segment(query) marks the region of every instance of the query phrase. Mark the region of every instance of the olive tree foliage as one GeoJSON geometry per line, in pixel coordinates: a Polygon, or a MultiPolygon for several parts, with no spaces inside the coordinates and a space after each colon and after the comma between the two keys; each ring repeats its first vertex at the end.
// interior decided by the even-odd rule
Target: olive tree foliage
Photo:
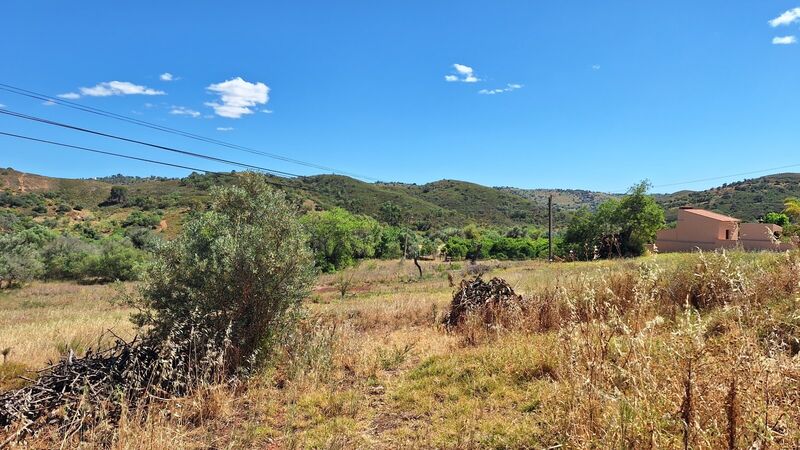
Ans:
{"type": "Polygon", "coordinates": [[[308,293],[314,279],[313,259],[307,244],[307,238],[297,218],[296,209],[287,202],[283,194],[270,188],[261,174],[245,173],[238,185],[213,189],[211,206],[208,211],[194,215],[184,226],[181,234],[175,240],[160,244],[152,264],[146,270],[138,304],[140,312],[133,317],[136,324],[147,327],[145,331],[147,337],[166,339],[174,324],[188,317],[197,317],[209,332],[226,333],[235,347],[229,359],[236,368],[246,364],[263,362],[269,355],[274,343],[289,328],[302,300],[308,293]]]}

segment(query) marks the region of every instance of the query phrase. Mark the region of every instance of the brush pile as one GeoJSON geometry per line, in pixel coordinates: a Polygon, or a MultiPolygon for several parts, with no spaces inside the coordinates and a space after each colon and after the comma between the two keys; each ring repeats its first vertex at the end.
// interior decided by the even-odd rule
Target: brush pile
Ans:
{"type": "Polygon", "coordinates": [[[477,314],[481,316],[484,323],[489,324],[495,323],[499,313],[507,309],[518,309],[522,306],[523,296],[517,294],[505,280],[496,277],[487,282],[478,276],[471,280],[465,279],[461,281],[459,289],[454,295],[451,305],[451,309],[444,321],[445,325],[450,329],[463,323],[470,314],[477,314]]]}
{"type": "Polygon", "coordinates": [[[58,362],[39,372],[39,376],[26,387],[0,394],[0,429],[10,433],[6,442],[20,438],[45,426],[58,426],[65,437],[85,430],[105,420],[116,424],[124,408],[146,408],[151,402],[186,395],[205,384],[221,381],[225,376],[225,356],[231,344],[227,336],[215,336],[187,322],[177,326],[166,341],[155,345],[144,340],[135,339],[129,343],[117,337],[111,347],[101,351],[88,351],[83,357],[77,357],[71,352],[58,362]]]}

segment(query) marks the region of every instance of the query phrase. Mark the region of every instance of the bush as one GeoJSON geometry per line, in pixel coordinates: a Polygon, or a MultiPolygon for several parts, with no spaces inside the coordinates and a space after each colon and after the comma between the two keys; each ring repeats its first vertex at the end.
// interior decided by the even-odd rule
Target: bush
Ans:
{"type": "Polygon", "coordinates": [[[80,279],[85,277],[88,269],[87,265],[91,256],[98,254],[98,248],[75,237],[71,236],[60,236],[55,239],[44,246],[41,253],[44,264],[44,277],[50,279],[80,279]]]}
{"type": "Polygon", "coordinates": [[[41,274],[43,267],[36,244],[28,239],[24,232],[12,234],[9,233],[0,235],[0,288],[5,287],[17,287],[33,279],[41,274]]]}
{"type": "Polygon", "coordinates": [[[139,211],[132,211],[122,224],[123,227],[130,227],[132,226],[150,228],[156,228],[160,223],[162,217],[158,214],[152,214],[139,211]]]}
{"type": "Polygon", "coordinates": [[[149,229],[142,227],[130,227],[125,230],[124,236],[130,239],[134,246],[139,249],[149,251],[155,251],[162,240],[161,237],[149,229]]]}
{"type": "Polygon", "coordinates": [[[139,305],[144,311],[135,317],[137,324],[150,327],[148,333],[153,338],[166,338],[176,322],[190,316],[197,317],[208,332],[228,333],[236,351],[230,357],[235,367],[251,362],[263,362],[269,355],[273,345],[292,323],[293,314],[309,291],[314,277],[313,260],[307,245],[307,238],[296,216],[296,210],[287,203],[283,194],[270,188],[263,176],[255,174],[243,174],[241,185],[213,189],[211,210],[191,216],[176,239],[159,246],[154,263],[146,271],[139,305]]]}
{"type": "Polygon", "coordinates": [[[85,264],[85,275],[103,281],[126,281],[138,279],[140,275],[146,260],[146,254],[135,248],[129,240],[115,237],[111,237],[101,241],[99,252],[88,257],[85,264]]]}

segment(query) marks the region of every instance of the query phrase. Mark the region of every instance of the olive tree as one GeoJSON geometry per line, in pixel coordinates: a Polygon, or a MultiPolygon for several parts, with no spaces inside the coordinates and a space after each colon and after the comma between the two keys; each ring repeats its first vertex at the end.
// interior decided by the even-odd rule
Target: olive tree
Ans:
{"type": "Polygon", "coordinates": [[[147,327],[147,337],[166,339],[175,324],[194,316],[205,329],[217,333],[228,333],[233,349],[229,359],[236,368],[248,362],[264,362],[277,338],[291,323],[294,312],[308,293],[314,277],[313,259],[307,244],[307,238],[298,220],[295,209],[286,200],[283,194],[271,188],[261,174],[245,173],[237,185],[213,189],[211,206],[208,211],[194,215],[184,226],[181,234],[172,241],[161,244],[157,250],[154,261],[145,273],[141,290],[140,311],[134,318],[139,325],[147,327]]]}

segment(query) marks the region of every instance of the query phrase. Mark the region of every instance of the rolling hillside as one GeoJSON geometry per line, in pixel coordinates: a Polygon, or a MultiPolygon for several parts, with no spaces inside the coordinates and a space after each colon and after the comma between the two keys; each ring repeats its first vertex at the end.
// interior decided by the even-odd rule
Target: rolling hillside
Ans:
{"type": "MultiPolygon", "coordinates": [[[[547,195],[554,195],[557,225],[563,225],[571,212],[583,207],[593,209],[614,195],[583,190],[494,188],[457,180],[442,180],[422,185],[398,183],[366,183],[349,177],[336,175],[319,175],[288,180],[275,178],[274,182],[289,186],[285,189],[291,197],[320,209],[342,207],[354,213],[365,214],[382,220],[381,207],[389,202],[403,210],[408,224],[422,229],[464,225],[471,222],[487,225],[532,225],[545,226],[547,219],[547,195]]],[[[48,199],[48,213],[54,213],[59,204],[66,204],[81,212],[78,217],[112,217],[119,208],[99,208],[99,204],[107,198],[113,185],[124,185],[137,203],[160,209],[174,222],[179,222],[184,212],[206,200],[210,186],[235,182],[237,174],[213,175],[192,175],[182,179],[155,177],[138,178],[119,175],[96,179],[64,179],[24,173],[11,169],[1,169],[0,174],[0,193],[22,196],[37,195],[48,199]]],[[[678,207],[688,205],[708,209],[750,221],[770,211],[781,211],[784,198],[793,196],[800,197],[800,174],[784,173],[740,181],[701,191],[681,191],[670,194],[656,194],[656,199],[667,211],[667,221],[674,220],[678,207]]]]}
{"type": "Polygon", "coordinates": [[[730,183],[711,189],[700,191],[681,191],[670,194],[656,195],[657,200],[667,211],[667,220],[674,220],[678,207],[687,205],[707,209],[736,217],[746,221],[752,221],[765,214],[773,211],[778,212],[783,209],[783,200],[788,197],[800,197],[800,173],[783,173],[730,183]]]}
{"type": "MultiPolygon", "coordinates": [[[[290,196],[301,201],[309,201],[320,210],[338,206],[354,213],[365,214],[381,219],[380,208],[389,202],[402,209],[409,225],[421,228],[459,226],[472,222],[487,225],[545,225],[547,216],[546,208],[526,198],[475,184],[455,181],[443,181],[421,186],[411,185],[368,183],[339,175],[319,175],[288,180],[275,178],[275,183],[290,186],[284,189],[290,196]]],[[[24,173],[11,169],[3,169],[0,173],[0,191],[17,195],[39,194],[49,198],[49,212],[53,212],[59,203],[76,206],[86,215],[91,212],[106,216],[114,212],[116,208],[99,208],[99,204],[107,198],[113,185],[123,185],[127,188],[129,197],[142,204],[165,210],[169,216],[176,217],[183,211],[206,199],[211,185],[234,183],[237,175],[192,175],[182,179],[125,177],[120,175],[98,179],[80,180],[54,178],[24,173]]]]}
{"type": "Polygon", "coordinates": [[[547,206],[549,196],[553,195],[553,202],[555,206],[562,211],[574,211],[584,207],[593,210],[603,202],[609,199],[617,197],[618,195],[586,190],[566,189],[524,189],[509,187],[500,187],[496,189],[511,193],[531,200],[540,205],[547,206]]]}

